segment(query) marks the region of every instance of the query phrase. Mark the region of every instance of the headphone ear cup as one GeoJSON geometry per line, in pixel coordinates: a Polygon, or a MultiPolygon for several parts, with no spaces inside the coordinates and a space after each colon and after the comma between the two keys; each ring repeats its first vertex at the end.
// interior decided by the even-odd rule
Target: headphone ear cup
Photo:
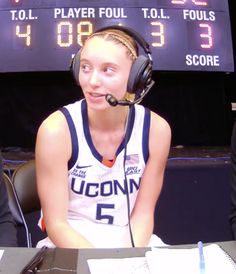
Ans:
{"type": "Polygon", "coordinates": [[[151,81],[152,71],[152,66],[150,61],[151,60],[146,57],[140,54],[134,62],[131,68],[127,86],[127,92],[131,93],[135,93],[137,97],[144,90],[151,81]]]}
{"type": "Polygon", "coordinates": [[[78,86],[79,84],[79,78],[80,62],[80,51],[78,51],[73,58],[71,64],[71,68],[70,66],[72,74],[78,86]]]}

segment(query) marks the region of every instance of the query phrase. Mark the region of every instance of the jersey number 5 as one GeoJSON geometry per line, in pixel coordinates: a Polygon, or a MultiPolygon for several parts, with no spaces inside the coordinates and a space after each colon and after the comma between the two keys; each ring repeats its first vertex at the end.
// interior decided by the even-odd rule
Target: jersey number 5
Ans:
{"type": "Polygon", "coordinates": [[[104,211],[107,209],[114,209],[114,204],[97,204],[97,208],[96,217],[97,220],[101,220],[106,219],[108,223],[109,224],[113,224],[114,217],[110,215],[106,214],[104,214],[104,211]]]}

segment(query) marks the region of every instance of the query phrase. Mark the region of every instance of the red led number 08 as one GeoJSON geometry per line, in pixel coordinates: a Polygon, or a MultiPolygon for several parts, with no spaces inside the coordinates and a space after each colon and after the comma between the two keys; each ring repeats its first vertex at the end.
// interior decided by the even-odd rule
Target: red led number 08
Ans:
{"type": "MultiPolygon", "coordinates": [[[[62,21],[57,24],[57,43],[60,47],[65,48],[70,47],[74,42],[74,31],[72,23],[68,21],[62,21]]],[[[85,38],[90,35],[93,31],[93,25],[92,23],[88,21],[83,21],[85,22],[81,22],[76,25],[76,43],[81,46],[82,46],[83,42],[83,38],[85,38]],[[83,29],[86,28],[86,30],[83,29]]]]}

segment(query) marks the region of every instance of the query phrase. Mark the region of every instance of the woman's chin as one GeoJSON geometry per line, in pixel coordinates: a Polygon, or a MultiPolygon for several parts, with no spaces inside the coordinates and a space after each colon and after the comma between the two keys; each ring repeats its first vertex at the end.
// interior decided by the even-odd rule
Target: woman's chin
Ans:
{"type": "Polygon", "coordinates": [[[106,101],[104,96],[102,97],[96,97],[90,96],[86,96],[86,99],[88,107],[92,109],[98,110],[102,110],[108,107],[108,103],[106,101]]]}

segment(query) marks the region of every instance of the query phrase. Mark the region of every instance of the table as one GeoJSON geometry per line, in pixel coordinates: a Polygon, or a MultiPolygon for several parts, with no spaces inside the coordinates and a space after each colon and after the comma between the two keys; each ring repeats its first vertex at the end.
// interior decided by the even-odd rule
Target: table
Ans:
{"type": "MultiPolygon", "coordinates": [[[[103,249],[65,249],[57,248],[55,249],[49,249],[41,267],[39,273],[57,273],[70,274],[74,273],[85,274],[90,274],[89,269],[87,263],[87,259],[96,258],[114,258],[137,257],[143,257],[145,253],[150,248],[125,248],[103,249]],[[58,271],[58,268],[65,269],[62,271],[58,271]]],[[[0,274],[19,274],[24,267],[39,250],[35,248],[10,248],[12,247],[2,248],[4,252],[3,256],[0,262],[0,274]]],[[[226,242],[217,242],[236,262],[236,241],[228,241],[226,242]]],[[[174,245],[167,248],[187,248],[194,247],[193,245],[174,245]]]]}

